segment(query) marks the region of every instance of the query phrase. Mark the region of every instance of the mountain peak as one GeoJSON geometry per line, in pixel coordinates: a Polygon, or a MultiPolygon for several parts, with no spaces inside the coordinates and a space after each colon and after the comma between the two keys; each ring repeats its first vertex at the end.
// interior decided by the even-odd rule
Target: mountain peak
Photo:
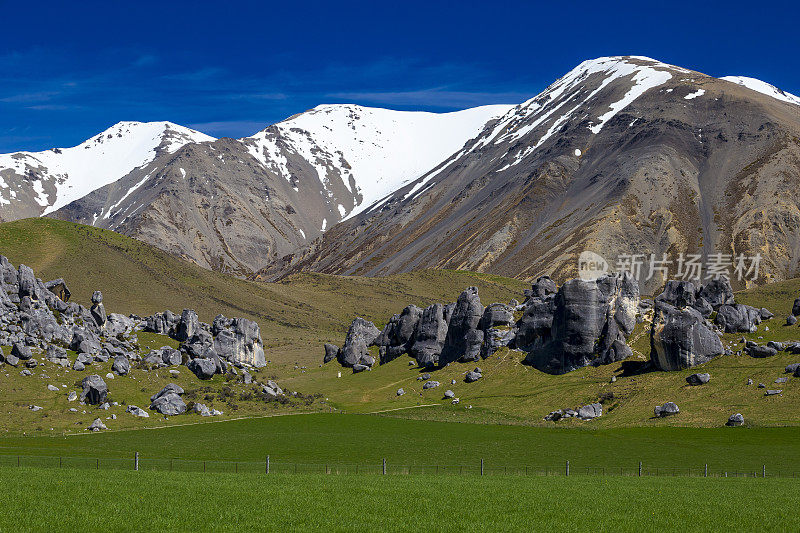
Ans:
{"type": "Polygon", "coordinates": [[[784,91],[766,82],[753,78],[742,76],[725,76],[720,79],[734,83],[785,102],[800,105],[800,97],[784,91]]]}

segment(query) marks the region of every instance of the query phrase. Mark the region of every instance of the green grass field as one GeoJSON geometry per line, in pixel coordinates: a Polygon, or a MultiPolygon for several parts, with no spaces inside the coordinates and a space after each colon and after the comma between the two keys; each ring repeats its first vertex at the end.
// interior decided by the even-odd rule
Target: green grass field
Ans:
{"type": "Polygon", "coordinates": [[[0,515],[0,531],[100,530],[123,531],[161,530],[182,531],[405,531],[420,530],[443,531],[733,531],[792,531],[800,526],[796,511],[800,496],[794,480],[766,479],[702,479],[591,477],[550,478],[426,476],[245,475],[188,473],[110,472],[0,468],[0,483],[19,495],[34,495],[41,506],[24,497],[7,497],[0,515]]]}
{"type": "Polygon", "coordinates": [[[324,414],[298,414],[254,419],[201,423],[163,428],[91,433],[62,437],[45,436],[7,437],[0,439],[0,464],[15,463],[15,455],[64,456],[130,460],[138,450],[143,460],[179,458],[183,459],[263,462],[267,454],[276,463],[379,465],[384,457],[392,466],[409,465],[467,465],[475,469],[483,458],[487,468],[548,468],[560,471],[568,459],[576,473],[588,467],[631,472],[642,461],[646,469],[671,468],[682,474],[689,468],[696,474],[708,463],[711,472],[760,472],[764,464],[770,473],[789,475],[796,470],[800,474],[796,459],[800,454],[800,428],[705,428],[649,427],[599,429],[536,428],[521,426],[411,420],[372,415],[324,414]]]}

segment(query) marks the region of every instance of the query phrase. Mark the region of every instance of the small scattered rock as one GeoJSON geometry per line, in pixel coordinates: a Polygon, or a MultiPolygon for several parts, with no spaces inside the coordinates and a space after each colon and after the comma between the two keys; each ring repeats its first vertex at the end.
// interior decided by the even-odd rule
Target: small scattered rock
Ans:
{"type": "Polygon", "coordinates": [[[401,396],[405,394],[405,392],[403,388],[399,388],[396,392],[397,397],[398,396],[401,396]]]}
{"type": "Polygon", "coordinates": [[[590,420],[602,416],[602,405],[599,403],[595,403],[586,405],[579,408],[577,412],[577,417],[583,420],[590,420]]]}
{"type": "Polygon", "coordinates": [[[675,415],[679,413],[680,411],[677,405],[673,402],[666,402],[665,404],[661,405],[655,407],[654,412],[655,417],[663,417],[675,415]]]}
{"type": "Polygon", "coordinates": [[[106,430],[108,429],[106,425],[104,424],[100,418],[96,418],[92,423],[87,429],[96,432],[102,430],[106,430]]]}
{"type": "Polygon", "coordinates": [[[686,378],[687,383],[692,386],[696,386],[705,384],[709,382],[711,377],[709,373],[696,373],[691,375],[686,378]]]}
{"type": "Polygon", "coordinates": [[[782,390],[771,390],[769,389],[765,391],[765,396],[767,396],[778,395],[782,393],[782,390]]]}
{"type": "Polygon", "coordinates": [[[735,427],[744,425],[744,418],[741,413],[737,413],[730,416],[725,426],[735,427]]]}
{"type": "Polygon", "coordinates": [[[444,394],[444,397],[447,399],[451,399],[455,397],[455,395],[453,391],[451,390],[446,390],[444,394]]]}

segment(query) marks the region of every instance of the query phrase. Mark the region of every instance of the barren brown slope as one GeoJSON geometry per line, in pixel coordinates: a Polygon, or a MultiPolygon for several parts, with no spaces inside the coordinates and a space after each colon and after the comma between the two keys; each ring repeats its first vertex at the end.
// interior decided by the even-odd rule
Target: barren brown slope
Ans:
{"type": "MultiPolygon", "coordinates": [[[[424,268],[462,268],[530,279],[546,273],[561,281],[576,274],[578,253],[588,248],[612,262],[621,254],[723,254],[763,256],[758,282],[798,277],[800,224],[800,108],[730,82],[640,58],[604,58],[610,62],[604,69],[577,68],[536,98],[516,108],[474,140],[457,157],[437,171],[404,188],[356,218],[337,225],[292,268],[334,273],[381,275],[424,268]],[[619,105],[641,82],[640,76],[669,78],[643,92],[623,108],[619,105]],[[614,69],[631,67],[633,73],[614,77],[614,69]]],[[[658,274],[644,288],[653,289],[664,282],[658,274]]]]}

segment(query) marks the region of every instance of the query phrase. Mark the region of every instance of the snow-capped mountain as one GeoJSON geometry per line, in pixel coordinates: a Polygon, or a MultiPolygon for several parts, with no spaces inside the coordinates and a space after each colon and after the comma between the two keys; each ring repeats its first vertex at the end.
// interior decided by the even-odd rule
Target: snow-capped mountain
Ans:
{"type": "Polygon", "coordinates": [[[9,154],[0,154],[0,220],[8,220],[50,213],[99,188],[114,182],[128,174],[134,169],[150,163],[160,154],[173,153],[186,143],[212,141],[212,137],[191,129],[168,122],[120,122],[103,132],[72,148],[57,148],[41,152],[20,152],[9,154]]]}
{"type": "MultiPolygon", "coordinates": [[[[513,108],[484,130],[437,169],[408,184],[361,213],[331,229],[287,271],[310,270],[341,274],[382,275],[424,268],[470,269],[530,279],[546,273],[560,280],[577,276],[577,256],[586,249],[598,253],[614,265],[619,257],[668,255],[674,260],[681,254],[762,256],[758,281],[800,276],[800,187],[800,110],[788,93],[750,82],[734,83],[643,57],[606,57],[582,63],[535,97],[513,108]]],[[[663,285],[663,274],[656,272],[642,284],[645,290],[663,285]]]]}
{"type": "Polygon", "coordinates": [[[378,200],[435,167],[447,157],[462,147],[467,140],[480,133],[487,121],[502,115],[513,106],[504,105],[484,106],[451,113],[406,112],[352,105],[323,105],[274,125],[243,141],[251,154],[277,175],[291,182],[294,178],[283,152],[292,152],[313,166],[325,190],[333,179],[344,184],[358,200],[356,206],[348,212],[343,206],[338,207],[342,217],[354,215],[378,200]]]}
{"type": "Polygon", "coordinates": [[[431,267],[464,268],[530,278],[546,272],[559,279],[575,275],[575,255],[588,248],[611,259],[624,253],[760,253],[764,259],[763,275],[778,279],[800,274],[800,196],[800,108],[797,97],[758,80],[742,77],[717,78],[640,56],[618,56],[585,61],[536,96],[516,106],[490,106],[443,114],[395,111],[350,105],[322,105],[242,139],[216,139],[167,123],[123,123],[72,149],[0,155],[0,220],[43,214],[107,228],[136,237],[209,268],[245,275],[258,271],[269,277],[301,269],[374,275],[431,267]]]}
{"type": "Polygon", "coordinates": [[[250,274],[302,248],[335,224],[437,166],[511,106],[489,106],[448,113],[403,112],[349,105],[325,105],[289,118],[250,137],[189,144],[174,153],[165,153],[120,178],[55,211],[52,216],[111,229],[142,239],[210,268],[241,274],[250,274]]]}
{"type": "Polygon", "coordinates": [[[789,103],[800,105],[800,97],[784,91],[770,84],[760,80],[748,77],[740,76],[725,76],[720,79],[732,82],[758,92],[789,103]]]}

